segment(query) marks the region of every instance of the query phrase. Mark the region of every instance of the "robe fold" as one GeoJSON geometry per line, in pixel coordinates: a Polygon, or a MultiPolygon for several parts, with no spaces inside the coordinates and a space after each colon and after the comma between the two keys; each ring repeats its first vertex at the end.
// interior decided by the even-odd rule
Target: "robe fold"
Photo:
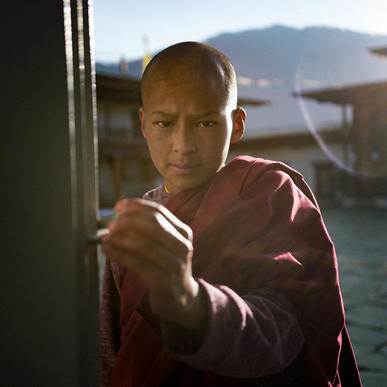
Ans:
{"type": "MultiPolygon", "coordinates": [[[[120,310],[120,346],[114,363],[112,379],[114,386],[157,386],[161,385],[182,386],[248,386],[288,386],[292,385],[319,386],[356,386],[361,384],[351,346],[345,326],[343,305],[338,278],[337,262],[333,245],[322,220],[316,200],[300,174],[282,163],[242,156],[233,160],[220,170],[211,182],[196,190],[177,193],[164,205],[181,220],[192,228],[194,237],[193,274],[197,279],[223,287],[242,297],[252,292],[277,292],[288,300],[293,308],[304,337],[302,349],[292,365],[276,373],[248,379],[222,371],[218,372],[215,364],[198,362],[200,369],[186,363],[184,356],[180,358],[166,351],[161,333],[160,322],[149,309],[146,287],[136,274],[121,268],[120,277],[121,305],[120,310]]],[[[227,332],[226,340],[233,340],[234,332],[227,332]]]]}

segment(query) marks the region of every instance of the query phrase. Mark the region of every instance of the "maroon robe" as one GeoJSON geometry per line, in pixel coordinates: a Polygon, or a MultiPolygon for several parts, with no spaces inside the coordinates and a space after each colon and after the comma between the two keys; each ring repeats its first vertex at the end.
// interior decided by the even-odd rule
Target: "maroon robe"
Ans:
{"type": "MultiPolygon", "coordinates": [[[[282,372],[254,380],[236,378],[231,375],[220,375],[210,370],[199,370],[173,359],[164,349],[159,327],[159,321],[149,310],[145,286],[135,274],[127,270],[121,270],[121,308],[120,313],[121,343],[113,369],[113,386],[158,386],[167,380],[169,385],[200,386],[291,385],[290,379],[302,372],[303,381],[296,385],[321,386],[356,386],[361,384],[345,326],[343,305],[338,280],[337,263],[334,248],[322,220],[318,206],[310,190],[298,173],[281,163],[243,156],[233,160],[224,167],[210,183],[200,189],[176,194],[165,206],[194,231],[193,275],[210,283],[225,285],[241,296],[255,289],[272,289],[284,294],[294,307],[305,338],[305,344],[294,364],[282,372]]],[[[232,332],[224,340],[232,340],[232,332]]]]}

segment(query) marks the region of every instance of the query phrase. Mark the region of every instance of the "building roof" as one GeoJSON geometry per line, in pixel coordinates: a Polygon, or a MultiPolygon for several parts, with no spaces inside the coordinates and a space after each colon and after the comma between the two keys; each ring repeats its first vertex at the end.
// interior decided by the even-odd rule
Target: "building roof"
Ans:
{"type": "MultiPolygon", "coordinates": [[[[315,143],[315,140],[309,131],[296,132],[269,135],[244,138],[236,143],[231,144],[230,150],[236,152],[248,152],[252,150],[259,151],[268,148],[277,148],[280,146],[286,146],[299,147],[315,143]]],[[[343,136],[343,129],[340,127],[333,127],[329,128],[326,128],[319,130],[319,135],[328,143],[333,143],[341,141],[343,136]]]]}
{"type": "Polygon", "coordinates": [[[111,100],[119,102],[127,102],[138,105],[141,105],[140,85],[140,81],[136,78],[122,75],[116,75],[101,73],[96,73],[96,83],[97,99],[104,99],[111,100]]]}
{"type": "Polygon", "coordinates": [[[362,84],[342,87],[337,87],[322,89],[311,91],[297,92],[293,92],[293,96],[313,99],[322,102],[328,102],[340,105],[363,103],[368,103],[372,101],[387,101],[387,81],[383,82],[362,84]]]}
{"type": "MultiPolygon", "coordinates": [[[[96,73],[96,79],[97,99],[105,99],[122,102],[127,102],[134,104],[141,105],[140,83],[141,83],[140,79],[123,75],[115,75],[103,73],[96,73]]],[[[245,106],[258,106],[267,105],[271,102],[267,100],[238,97],[238,105],[245,106]]]]}
{"type": "Polygon", "coordinates": [[[269,105],[271,101],[267,100],[255,99],[240,97],[238,97],[238,105],[243,106],[258,106],[269,105]]]}
{"type": "Polygon", "coordinates": [[[370,49],[370,52],[374,54],[382,56],[386,56],[387,58],[387,47],[380,47],[378,48],[374,48],[370,49]]]}

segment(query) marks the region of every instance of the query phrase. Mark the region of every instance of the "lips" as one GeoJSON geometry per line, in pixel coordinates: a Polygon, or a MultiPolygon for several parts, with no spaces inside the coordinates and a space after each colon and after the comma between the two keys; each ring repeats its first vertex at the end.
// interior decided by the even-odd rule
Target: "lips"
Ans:
{"type": "Polygon", "coordinates": [[[191,164],[173,163],[169,163],[170,166],[176,173],[181,174],[185,174],[189,173],[195,169],[198,165],[191,164]]]}
{"type": "Polygon", "coordinates": [[[186,169],[190,169],[195,167],[195,165],[189,164],[183,164],[175,163],[171,163],[170,165],[177,168],[186,169]]]}

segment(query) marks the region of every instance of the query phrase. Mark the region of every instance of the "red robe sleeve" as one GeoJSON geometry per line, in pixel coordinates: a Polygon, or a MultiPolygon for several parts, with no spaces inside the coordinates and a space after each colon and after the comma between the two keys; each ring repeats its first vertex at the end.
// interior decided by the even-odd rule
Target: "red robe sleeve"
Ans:
{"type": "Polygon", "coordinates": [[[164,343],[171,356],[190,365],[195,368],[214,372],[218,374],[235,378],[254,379],[281,372],[290,366],[300,352],[304,344],[304,337],[298,322],[295,310],[283,294],[268,288],[253,290],[244,296],[240,296],[228,287],[220,285],[212,285],[199,278],[200,285],[207,298],[209,319],[206,334],[201,338],[197,338],[188,331],[170,324],[163,324],[164,343]]]}

